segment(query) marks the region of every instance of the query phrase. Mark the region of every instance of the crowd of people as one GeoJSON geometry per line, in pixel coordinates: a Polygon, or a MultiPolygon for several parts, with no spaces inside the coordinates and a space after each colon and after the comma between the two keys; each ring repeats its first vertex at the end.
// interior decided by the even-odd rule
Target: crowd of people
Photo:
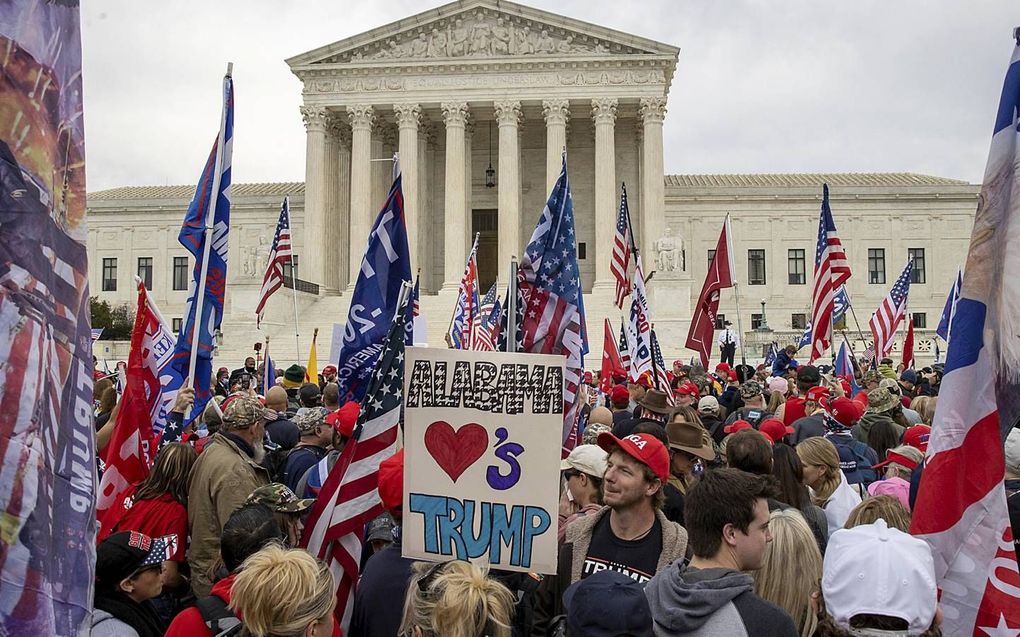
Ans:
{"type": "MultiPolygon", "coordinates": [[[[926,543],[908,534],[943,369],[894,370],[890,359],[853,377],[839,378],[829,368],[798,364],[789,354],[771,368],[721,363],[712,371],[677,361],[668,375],[669,387],[657,387],[651,373],[632,379],[621,369],[606,380],[587,372],[581,390],[580,442],[560,464],[559,488],[558,561],[556,574],[507,573],[468,562],[417,563],[400,554],[404,472],[402,451],[380,463],[378,491],[385,513],[365,526],[362,568],[346,635],[365,637],[776,635],[780,636],[941,635],[932,553],[926,543]]],[[[241,369],[217,371],[215,399],[179,441],[160,447],[149,475],[122,495],[111,524],[99,529],[92,631],[101,637],[268,636],[338,636],[334,573],[299,546],[305,519],[327,475],[354,432],[360,406],[340,399],[332,364],[309,383],[300,364],[279,371],[274,387],[259,387],[257,361],[250,357],[241,369]]],[[[1020,527],[1020,429],[1013,429],[1006,441],[1006,489],[1015,537],[1020,527]]],[[[99,457],[105,454],[118,407],[115,385],[101,380],[94,389],[99,457]]],[[[187,388],[179,393],[171,416],[183,420],[195,397],[187,388]]]]}

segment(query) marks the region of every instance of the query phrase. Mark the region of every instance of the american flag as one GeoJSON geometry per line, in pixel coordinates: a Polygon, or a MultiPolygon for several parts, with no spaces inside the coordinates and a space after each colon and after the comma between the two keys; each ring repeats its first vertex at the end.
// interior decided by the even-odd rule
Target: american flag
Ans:
{"type": "Polygon", "coordinates": [[[655,331],[651,328],[650,335],[650,340],[656,387],[657,389],[666,393],[668,404],[675,405],[675,397],[673,391],[671,390],[663,356],[660,347],[655,331]]]}
{"type": "Polygon", "coordinates": [[[625,297],[631,292],[630,281],[628,275],[628,271],[631,254],[631,245],[633,241],[628,210],[626,187],[622,185],[620,208],[617,221],[610,269],[616,280],[616,304],[619,309],[623,309],[625,297]]]}
{"type": "Polygon", "coordinates": [[[355,588],[359,577],[365,525],[384,511],[378,492],[378,472],[380,462],[395,453],[401,409],[404,368],[406,308],[408,293],[398,307],[377,365],[371,377],[354,432],[322,486],[307,521],[301,543],[310,553],[327,563],[337,586],[337,602],[334,614],[346,635],[350,622],[355,588]]]}
{"type": "Polygon", "coordinates": [[[412,297],[412,318],[417,318],[420,314],[420,269],[416,275],[416,277],[412,297]]]}
{"type": "Polygon", "coordinates": [[[284,197],[273,241],[258,303],[255,311],[257,318],[257,327],[259,326],[265,312],[265,308],[270,296],[284,284],[283,270],[285,264],[292,263],[292,252],[289,213],[289,197],[284,197]]]}
{"type": "Polygon", "coordinates": [[[812,348],[808,362],[813,362],[821,357],[832,341],[832,318],[834,310],[834,298],[837,288],[845,284],[851,275],[849,261],[838,237],[829,203],[828,185],[823,185],[823,199],[820,212],[818,237],[816,248],[812,302],[812,311],[810,323],[813,327],[812,348]]]}
{"type": "Polygon", "coordinates": [[[626,334],[626,322],[621,318],[621,323],[618,348],[620,355],[620,359],[622,367],[628,374],[628,379],[633,382],[637,378],[631,378],[629,373],[631,362],[631,357],[629,345],[626,334]]]}
{"type": "Polygon", "coordinates": [[[893,346],[896,331],[906,311],[911,277],[914,265],[912,259],[910,259],[887,296],[869,320],[869,324],[874,339],[876,356],[880,359],[888,355],[893,346]]]}
{"type": "Polygon", "coordinates": [[[472,328],[473,333],[472,338],[473,349],[484,351],[493,351],[495,348],[493,327],[494,311],[497,305],[497,293],[496,284],[493,283],[486,294],[481,300],[479,310],[475,318],[472,328]]]}
{"type": "Polygon", "coordinates": [[[577,397],[584,369],[583,358],[588,349],[580,275],[577,264],[577,252],[572,199],[567,176],[566,158],[564,154],[559,176],[525,251],[518,274],[520,295],[523,303],[522,338],[523,351],[532,353],[565,354],[567,359],[564,383],[564,419],[563,437],[565,453],[576,444],[576,427],[581,404],[577,397]]]}
{"type": "Polygon", "coordinates": [[[472,331],[473,323],[478,312],[479,299],[478,297],[477,260],[476,256],[478,243],[478,236],[476,235],[462,278],[454,311],[448,334],[448,342],[453,349],[471,349],[472,331]]]}

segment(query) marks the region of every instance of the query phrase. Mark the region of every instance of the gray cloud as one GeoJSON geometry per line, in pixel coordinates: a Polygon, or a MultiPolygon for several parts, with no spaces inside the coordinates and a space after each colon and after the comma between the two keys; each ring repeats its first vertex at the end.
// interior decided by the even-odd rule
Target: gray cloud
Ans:
{"type": "MultiPolygon", "coordinates": [[[[1006,0],[967,3],[949,0],[907,1],[736,0],[725,2],[648,0],[638,3],[541,0],[532,6],[676,45],[682,52],[670,95],[665,131],[666,172],[912,171],[979,181],[983,170],[991,126],[1020,11],[1006,0]]],[[[215,136],[220,79],[228,61],[235,62],[236,108],[234,175],[238,182],[302,180],[304,175],[304,132],[299,116],[300,86],[283,59],[422,11],[422,3],[400,0],[385,3],[258,0],[203,2],[147,2],[108,0],[82,5],[88,189],[92,191],[113,186],[194,182],[215,136]]]]}

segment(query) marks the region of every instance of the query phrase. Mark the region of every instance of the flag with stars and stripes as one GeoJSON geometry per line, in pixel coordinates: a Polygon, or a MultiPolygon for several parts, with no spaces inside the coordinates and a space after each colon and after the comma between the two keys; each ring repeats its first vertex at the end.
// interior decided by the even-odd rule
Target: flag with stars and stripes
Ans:
{"type": "Polygon", "coordinates": [[[473,324],[478,314],[479,307],[477,257],[478,237],[476,234],[462,277],[450,327],[447,336],[447,341],[453,349],[472,349],[472,334],[473,324]]]}
{"type": "Polygon", "coordinates": [[[412,297],[412,318],[417,318],[420,314],[420,269],[416,275],[412,297]]]}
{"type": "Polygon", "coordinates": [[[626,188],[624,184],[621,190],[621,198],[614,238],[614,242],[610,266],[610,270],[616,280],[616,305],[618,309],[623,309],[625,297],[631,292],[630,280],[628,273],[633,241],[633,235],[630,225],[626,188]]]}
{"type": "Polygon", "coordinates": [[[897,329],[906,312],[910,285],[910,281],[914,265],[913,259],[910,259],[888,294],[870,319],[869,324],[874,339],[876,356],[879,359],[886,357],[892,349],[897,329]]]}
{"type": "Polygon", "coordinates": [[[563,354],[567,357],[564,388],[564,423],[562,439],[567,453],[576,444],[577,420],[581,404],[577,399],[584,369],[583,358],[588,349],[580,274],[577,263],[577,249],[572,200],[567,174],[566,157],[564,153],[560,173],[524,253],[518,273],[518,280],[523,312],[521,325],[523,351],[532,353],[563,354]]]}
{"type": "Polygon", "coordinates": [[[508,352],[508,326],[511,294],[517,301],[513,304],[514,312],[515,351],[522,351],[523,345],[522,323],[523,319],[523,305],[518,287],[518,278],[514,275],[509,281],[507,290],[502,302],[497,304],[499,312],[497,321],[494,327],[496,334],[494,338],[496,345],[496,351],[508,352]]]}
{"type": "Polygon", "coordinates": [[[493,313],[497,303],[497,289],[494,282],[480,302],[479,310],[474,320],[472,328],[472,349],[484,351],[493,351],[495,348],[492,325],[493,313]]]}
{"type": "Polygon", "coordinates": [[[292,262],[291,238],[289,212],[289,197],[284,197],[270,252],[259,300],[255,311],[258,328],[264,315],[266,305],[270,296],[284,284],[284,265],[292,262]]]}
{"type": "Polygon", "coordinates": [[[664,360],[658,340],[654,329],[650,329],[650,340],[652,359],[656,388],[666,394],[668,404],[675,405],[675,398],[674,393],[671,388],[664,360]]]}
{"type": "Polygon", "coordinates": [[[963,276],[962,270],[958,270],[957,276],[946,300],[936,331],[937,335],[947,342],[949,341],[952,316],[955,311],[956,304],[959,298],[960,290],[962,286],[963,276]]]}
{"type": "Polygon", "coordinates": [[[626,322],[622,318],[618,343],[618,348],[620,356],[620,361],[622,368],[627,374],[629,382],[633,382],[637,379],[630,377],[630,367],[631,363],[630,346],[626,334],[626,322]]]}
{"type": "Polygon", "coordinates": [[[344,633],[348,631],[362,556],[364,530],[367,523],[384,511],[378,492],[379,463],[397,451],[397,439],[401,412],[407,311],[410,295],[406,290],[391,325],[376,366],[371,375],[354,431],[322,486],[307,520],[301,543],[312,555],[325,562],[333,575],[337,601],[334,614],[344,633]]]}
{"type": "Polygon", "coordinates": [[[823,184],[823,200],[821,205],[814,268],[814,281],[812,295],[812,310],[810,322],[813,329],[809,362],[813,363],[822,356],[832,341],[832,326],[836,292],[851,276],[849,261],[839,239],[829,203],[829,192],[827,184],[823,184]]]}

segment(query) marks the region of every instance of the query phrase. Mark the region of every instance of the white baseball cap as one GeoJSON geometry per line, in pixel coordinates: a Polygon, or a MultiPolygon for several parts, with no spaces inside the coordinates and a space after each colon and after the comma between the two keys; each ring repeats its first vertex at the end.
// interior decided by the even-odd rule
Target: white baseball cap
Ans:
{"type": "MultiPolygon", "coordinates": [[[[830,536],[823,563],[822,594],[827,612],[842,629],[851,630],[850,619],[858,615],[871,614],[900,618],[908,623],[906,635],[919,636],[930,627],[936,612],[937,594],[933,557],[927,543],[897,529],[888,527],[885,520],[879,519],[874,523],[836,531],[830,536]]],[[[873,634],[865,629],[856,629],[855,634],[873,634]]]]}
{"type": "Polygon", "coordinates": [[[1020,472],[1020,428],[1014,427],[1007,436],[1005,443],[1005,463],[1008,468],[1015,472],[1020,472]]]}
{"type": "Polygon", "coordinates": [[[566,458],[561,461],[561,471],[573,469],[601,479],[606,472],[608,455],[606,451],[594,444],[583,444],[575,447],[566,458]]]}
{"type": "Polygon", "coordinates": [[[700,398],[697,408],[699,412],[703,412],[715,414],[718,414],[720,405],[716,397],[709,395],[700,398]]]}

